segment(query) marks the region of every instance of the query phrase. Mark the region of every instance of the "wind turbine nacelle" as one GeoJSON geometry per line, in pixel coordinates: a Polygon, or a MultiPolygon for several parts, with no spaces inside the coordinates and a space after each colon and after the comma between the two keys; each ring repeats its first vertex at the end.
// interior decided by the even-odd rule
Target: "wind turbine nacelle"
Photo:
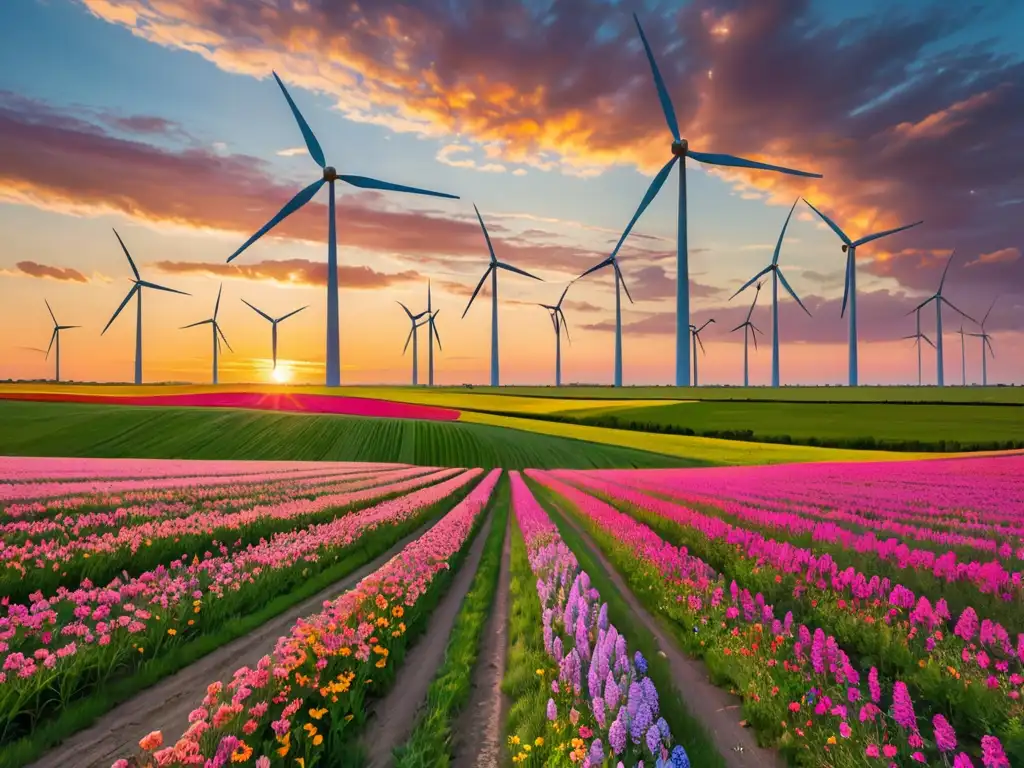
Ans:
{"type": "Polygon", "coordinates": [[[335,168],[331,166],[326,166],[323,170],[323,179],[328,182],[332,182],[338,179],[338,175],[335,168]]]}
{"type": "Polygon", "coordinates": [[[684,139],[672,142],[671,149],[674,156],[685,157],[688,151],[688,141],[684,139]]]}

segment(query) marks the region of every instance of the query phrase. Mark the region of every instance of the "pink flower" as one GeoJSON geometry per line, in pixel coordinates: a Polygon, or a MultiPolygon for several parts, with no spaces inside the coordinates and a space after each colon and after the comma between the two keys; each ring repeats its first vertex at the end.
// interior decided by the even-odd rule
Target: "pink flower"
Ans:
{"type": "Polygon", "coordinates": [[[880,753],[877,745],[871,743],[866,747],[865,751],[865,755],[869,757],[875,758],[879,757],[880,753]]]}

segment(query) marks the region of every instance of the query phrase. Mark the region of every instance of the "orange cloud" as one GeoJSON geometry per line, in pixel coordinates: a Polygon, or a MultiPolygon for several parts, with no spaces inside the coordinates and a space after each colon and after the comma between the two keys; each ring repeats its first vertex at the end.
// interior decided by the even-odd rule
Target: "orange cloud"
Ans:
{"type": "Polygon", "coordinates": [[[32,277],[82,283],[88,283],[90,279],[77,270],[72,268],[50,266],[31,261],[20,261],[15,265],[19,273],[32,277]]]}
{"type": "MultiPolygon", "coordinates": [[[[326,286],[328,273],[326,263],[310,261],[305,259],[290,259],[286,260],[266,260],[250,264],[240,263],[218,263],[159,261],[153,265],[160,271],[177,274],[198,274],[256,281],[267,281],[296,286],[326,286]]],[[[367,266],[352,266],[342,265],[338,268],[339,284],[347,289],[367,290],[387,287],[393,285],[418,281],[422,278],[419,273],[410,270],[397,273],[381,273],[367,266]]]]}
{"type": "Polygon", "coordinates": [[[970,267],[981,264],[987,264],[1008,263],[1013,262],[1020,258],[1021,252],[1019,248],[1015,247],[1009,247],[987,253],[981,254],[975,259],[967,263],[965,266],[970,267]]]}

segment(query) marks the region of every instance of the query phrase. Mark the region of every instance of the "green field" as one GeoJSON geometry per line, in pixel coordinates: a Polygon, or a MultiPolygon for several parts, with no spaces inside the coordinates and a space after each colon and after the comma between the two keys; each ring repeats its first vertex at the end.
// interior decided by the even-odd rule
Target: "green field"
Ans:
{"type": "Polygon", "coordinates": [[[1011,405],[912,405],[865,403],[832,404],[808,402],[786,403],[703,401],[663,405],[564,412],[560,416],[585,423],[606,424],[609,417],[616,419],[620,426],[649,430],[663,428],[688,428],[698,435],[750,430],[753,440],[789,435],[794,440],[804,441],[813,438],[825,443],[870,438],[880,445],[919,441],[925,444],[954,441],[962,445],[986,445],[995,442],[1024,440],[1024,408],[1011,405]]]}
{"type": "MultiPolygon", "coordinates": [[[[480,387],[443,388],[438,391],[467,394],[500,394],[533,397],[599,399],[644,399],[648,398],[678,400],[741,400],[787,402],[870,402],[999,403],[1024,405],[1024,386],[1008,387],[918,387],[914,386],[808,387],[782,387],[777,389],[765,387],[700,387],[648,386],[615,388],[606,386],[512,387],[480,387]]],[[[467,402],[465,407],[473,407],[467,402]]]]}
{"type": "Polygon", "coordinates": [[[68,456],[158,458],[363,461],[396,462],[425,465],[516,469],[530,467],[661,467],[702,465],[706,462],[609,445],[480,424],[381,419],[221,409],[138,407],[0,401],[0,455],[68,456]]]}

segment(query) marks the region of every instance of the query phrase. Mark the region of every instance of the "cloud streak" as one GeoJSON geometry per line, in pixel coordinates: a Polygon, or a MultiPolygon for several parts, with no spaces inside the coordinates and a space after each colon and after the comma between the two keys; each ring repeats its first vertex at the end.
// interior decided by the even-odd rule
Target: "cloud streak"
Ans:
{"type": "Polygon", "coordinates": [[[6,271],[6,274],[14,276],[24,276],[66,282],[85,283],[89,282],[89,278],[76,269],[65,267],[60,267],[42,264],[32,261],[20,261],[15,264],[15,271],[6,271]]]}
{"type": "MultiPolygon", "coordinates": [[[[291,286],[326,286],[328,273],[326,263],[300,259],[266,260],[250,264],[240,263],[219,263],[172,261],[157,261],[152,266],[163,272],[173,274],[192,274],[276,283],[291,286]]],[[[339,285],[345,289],[370,290],[421,281],[421,275],[413,270],[396,273],[381,273],[367,266],[352,266],[342,265],[338,267],[339,285]]]]}

